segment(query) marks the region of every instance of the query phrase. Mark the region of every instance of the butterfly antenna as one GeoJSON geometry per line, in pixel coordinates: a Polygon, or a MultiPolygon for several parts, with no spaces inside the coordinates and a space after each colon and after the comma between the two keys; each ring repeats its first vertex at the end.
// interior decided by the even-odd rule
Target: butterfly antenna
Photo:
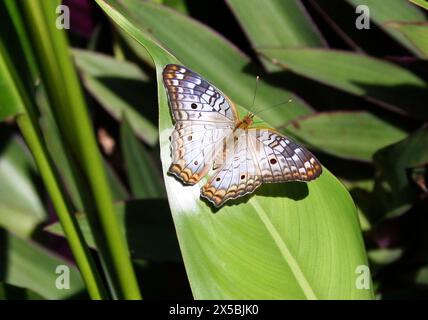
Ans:
{"type": "Polygon", "coordinates": [[[253,115],[257,115],[264,111],[280,106],[288,103],[291,103],[293,101],[291,98],[287,100],[277,104],[261,110],[253,114],[253,115]]]}
{"type": "Polygon", "coordinates": [[[252,103],[251,107],[251,111],[253,109],[255,102],[257,92],[259,79],[261,77],[257,76],[256,79],[254,94],[252,103]]]}

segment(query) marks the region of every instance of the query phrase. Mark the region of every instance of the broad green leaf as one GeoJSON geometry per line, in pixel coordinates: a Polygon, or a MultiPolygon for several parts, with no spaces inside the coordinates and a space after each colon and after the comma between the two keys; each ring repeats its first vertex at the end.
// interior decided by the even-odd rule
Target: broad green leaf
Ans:
{"type": "Polygon", "coordinates": [[[165,198],[165,191],[161,181],[161,175],[160,171],[149,154],[148,149],[141,145],[133,134],[127,121],[127,118],[122,122],[120,131],[121,139],[122,153],[124,157],[127,173],[128,180],[133,194],[135,198],[165,198]]]}
{"type": "Polygon", "coordinates": [[[399,22],[423,22],[427,20],[423,12],[414,6],[407,2],[402,0],[390,0],[386,1],[370,0],[346,0],[355,6],[362,5],[368,6],[369,10],[370,18],[380,27],[412,52],[419,55],[420,53],[418,49],[402,34],[393,29],[385,27],[385,24],[392,21],[399,22]]]}
{"type": "MultiPolygon", "coordinates": [[[[233,202],[214,212],[211,206],[199,198],[199,185],[185,187],[166,173],[170,162],[168,138],[173,126],[169,111],[161,74],[165,64],[178,61],[146,32],[134,25],[133,12],[147,12],[147,20],[160,19],[161,26],[166,23],[166,16],[157,15],[159,9],[142,3],[132,11],[125,10],[118,1],[96,0],[110,18],[148,49],[155,63],[158,79],[161,157],[168,197],[185,265],[194,296],[198,299],[248,299],[252,298],[265,299],[327,299],[331,298],[372,299],[372,291],[355,289],[356,266],[368,264],[354,204],[345,189],[326,169],[319,179],[309,184],[295,183],[267,185],[259,189],[255,195],[233,202]]],[[[198,43],[192,42],[177,28],[174,34],[180,34],[180,41],[194,51],[198,51],[198,43]]],[[[223,68],[207,57],[198,57],[214,68],[211,72],[222,74],[223,68]]],[[[224,59],[228,52],[219,52],[211,46],[213,51],[224,59]]]]}
{"type": "Polygon", "coordinates": [[[302,141],[309,142],[315,148],[339,157],[362,160],[367,161],[371,161],[374,153],[379,149],[405,138],[406,133],[402,130],[367,112],[341,111],[335,111],[331,112],[324,112],[294,120],[284,128],[302,141]]]}
{"type": "Polygon", "coordinates": [[[378,186],[382,192],[379,199],[383,204],[390,217],[401,213],[410,208],[411,204],[417,199],[417,193],[415,188],[411,184],[407,172],[408,169],[428,163],[428,126],[422,128],[415,132],[405,139],[378,151],[374,156],[374,160],[379,173],[378,186]]]}
{"type": "MultiPolygon", "coordinates": [[[[116,204],[115,206],[121,228],[126,236],[129,250],[133,259],[138,259],[158,261],[177,261],[181,260],[178,244],[168,204],[165,200],[158,200],[147,199],[143,200],[134,200],[116,204]]],[[[89,227],[89,223],[85,215],[79,215],[77,219],[86,241],[91,248],[96,248],[94,240],[89,227]]],[[[45,230],[60,236],[64,236],[63,230],[58,222],[47,226],[45,230]]]]}
{"type": "MultiPolygon", "coordinates": [[[[256,78],[262,71],[246,56],[225,39],[205,26],[190,18],[165,7],[135,0],[129,0],[125,2],[115,2],[127,16],[137,29],[143,30],[166,47],[169,52],[173,52],[175,57],[183,64],[202,75],[224,92],[236,103],[250,107],[252,103],[256,78]]],[[[255,107],[260,108],[266,108],[292,98],[293,102],[283,109],[275,108],[263,113],[263,118],[270,122],[273,126],[280,125],[286,121],[311,112],[310,108],[296,96],[289,92],[274,85],[261,81],[258,89],[255,107]]]]}
{"type": "Polygon", "coordinates": [[[395,29],[401,32],[414,46],[419,52],[419,56],[424,58],[428,58],[428,23],[423,24],[413,23],[399,23],[393,22],[395,23],[388,23],[386,26],[389,28],[395,29]]]}
{"type": "Polygon", "coordinates": [[[0,300],[43,300],[43,297],[39,295],[31,290],[7,284],[0,282],[0,300]]]}
{"type": "Polygon", "coordinates": [[[138,136],[150,145],[154,145],[157,141],[157,129],[152,119],[148,119],[146,114],[150,112],[151,105],[144,105],[143,97],[150,95],[150,89],[148,91],[147,78],[136,65],[125,61],[120,61],[108,56],[83,50],[74,50],[74,55],[78,67],[82,72],[85,86],[97,100],[111,115],[120,120],[126,117],[129,121],[131,127],[138,136]]]}
{"type": "Polygon", "coordinates": [[[10,138],[6,144],[0,147],[0,226],[14,233],[23,237],[28,237],[35,231],[39,224],[47,218],[47,214],[40,197],[41,188],[40,188],[37,171],[29,152],[17,139],[10,138]]]}
{"type": "Polygon", "coordinates": [[[290,70],[301,75],[345,91],[365,98],[393,111],[419,118],[428,119],[428,113],[425,101],[428,101],[428,95],[427,84],[417,76],[409,71],[392,63],[362,55],[344,51],[311,49],[288,49],[266,48],[260,50],[262,54],[279,64],[286,70],[290,70]]]}
{"type": "Polygon", "coordinates": [[[4,270],[0,275],[0,281],[2,281],[15,286],[28,288],[47,299],[67,299],[84,292],[84,284],[76,267],[68,262],[55,255],[38,245],[29,241],[25,241],[14,235],[5,232],[0,229],[0,250],[2,257],[0,261],[0,270],[4,270]],[[64,266],[69,267],[69,280],[70,288],[66,290],[57,288],[55,284],[60,273],[56,273],[57,267],[64,266]]]}
{"type": "Polygon", "coordinates": [[[418,5],[423,8],[427,10],[428,10],[428,2],[427,4],[426,0],[408,0],[411,2],[417,5],[418,5]]]}
{"type": "MultiPolygon", "coordinates": [[[[300,1],[293,0],[289,1],[275,0],[260,1],[256,0],[228,0],[227,2],[240,23],[254,48],[265,47],[277,47],[290,48],[299,47],[324,47],[324,41],[300,1]]],[[[278,70],[278,66],[273,65],[268,61],[262,60],[269,71],[278,70]]]]}

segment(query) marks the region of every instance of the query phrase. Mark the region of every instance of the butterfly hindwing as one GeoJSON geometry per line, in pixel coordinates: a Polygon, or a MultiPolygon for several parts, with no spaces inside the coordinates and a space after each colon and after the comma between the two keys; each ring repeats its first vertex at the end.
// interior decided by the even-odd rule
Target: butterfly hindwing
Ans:
{"type": "Polygon", "coordinates": [[[171,136],[171,149],[172,163],[168,171],[173,174],[187,184],[195,184],[208,172],[212,165],[216,156],[217,151],[220,149],[224,139],[232,133],[232,129],[227,126],[221,126],[210,123],[204,123],[200,122],[196,123],[188,121],[176,122],[175,128],[171,136]]]}
{"type": "Polygon", "coordinates": [[[322,170],[321,165],[314,155],[305,148],[297,144],[290,139],[271,129],[258,128],[248,129],[248,133],[251,138],[252,144],[252,150],[255,160],[259,165],[264,182],[308,181],[315,179],[321,174],[322,170]]]}
{"type": "Polygon", "coordinates": [[[209,200],[216,206],[220,206],[225,202],[230,199],[236,198],[252,192],[263,183],[268,183],[292,181],[309,181],[314,179],[321,174],[322,168],[317,159],[305,148],[296,144],[288,138],[270,129],[264,129],[255,128],[246,130],[237,129],[234,133],[234,148],[228,148],[229,155],[226,155],[226,160],[224,164],[205,185],[201,188],[201,195],[209,200]]]}
{"type": "Polygon", "coordinates": [[[257,187],[261,185],[262,181],[260,170],[255,162],[251,153],[249,152],[250,144],[246,130],[238,129],[233,132],[232,137],[229,137],[223,164],[210,179],[201,189],[201,195],[210,201],[216,206],[220,206],[226,201],[230,199],[237,198],[254,191],[257,187]]]}

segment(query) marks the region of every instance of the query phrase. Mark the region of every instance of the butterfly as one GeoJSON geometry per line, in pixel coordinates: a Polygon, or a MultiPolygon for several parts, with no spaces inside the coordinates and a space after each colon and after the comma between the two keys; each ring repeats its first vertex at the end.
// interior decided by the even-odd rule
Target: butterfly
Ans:
{"type": "Polygon", "coordinates": [[[250,127],[253,123],[254,113],[250,113],[243,118],[239,118],[236,107],[229,98],[218,89],[200,76],[186,67],[174,64],[167,64],[163,71],[163,80],[167,93],[171,113],[175,122],[175,127],[170,137],[172,162],[167,172],[175,176],[185,184],[192,185],[197,183],[213,169],[214,173],[201,188],[201,196],[207,199],[217,207],[222,206],[227,200],[237,198],[253,192],[263,183],[274,183],[290,181],[309,181],[318,177],[322,172],[322,166],[313,154],[287,137],[272,129],[259,127],[250,127]]]}

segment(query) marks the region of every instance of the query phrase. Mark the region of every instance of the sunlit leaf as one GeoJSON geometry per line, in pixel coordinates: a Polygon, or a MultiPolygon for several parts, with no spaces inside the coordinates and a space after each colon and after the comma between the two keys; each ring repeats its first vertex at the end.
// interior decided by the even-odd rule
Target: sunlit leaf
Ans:
{"type": "MultiPolygon", "coordinates": [[[[355,207],[345,188],[326,169],[319,179],[308,184],[294,183],[270,185],[260,188],[256,195],[231,203],[216,211],[199,198],[199,186],[186,187],[166,174],[170,161],[168,137],[173,126],[162,81],[161,73],[165,64],[178,61],[139,26],[148,21],[156,25],[152,33],[169,47],[178,57],[186,51],[203,52],[196,41],[192,41],[179,26],[190,24],[198,31],[200,40],[206,42],[203,37],[208,35],[194,22],[164,14],[163,9],[145,3],[131,1],[134,11],[122,6],[123,2],[96,0],[109,17],[149,50],[156,65],[158,80],[161,155],[168,197],[181,249],[194,296],[199,299],[252,298],[266,299],[297,298],[317,299],[342,298],[368,299],[372,297],[372,290],[358,290],[355,286],[355,273],[356,267],[367,262],[355,207]],[[175,28],[175,32],[181,34],[180,43],[173,46],[172,35],[162,31],[167,28],[175,28]]],[[[219,41],[211,37],[208,56],[198,55],[192,60],[188,56],[186,64],[209,68],[215,81],[241,69],[243,64],[230,65],[230,71],[225,71],[226,66],[216,61],[226,61],[235,56],[223,46],[216,48],[219,41]]],[[[235,84],[236,90],[241,84],[235,84]]]]}

